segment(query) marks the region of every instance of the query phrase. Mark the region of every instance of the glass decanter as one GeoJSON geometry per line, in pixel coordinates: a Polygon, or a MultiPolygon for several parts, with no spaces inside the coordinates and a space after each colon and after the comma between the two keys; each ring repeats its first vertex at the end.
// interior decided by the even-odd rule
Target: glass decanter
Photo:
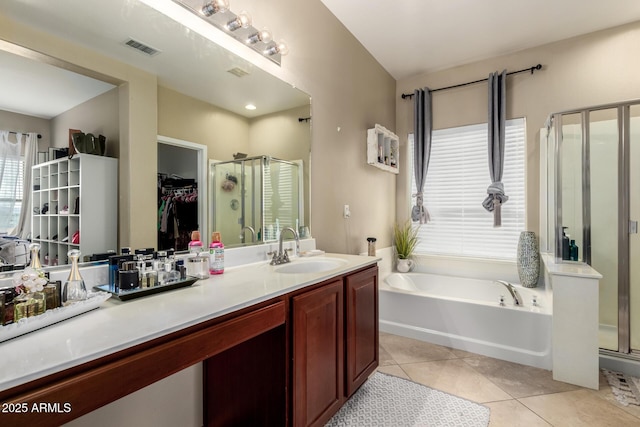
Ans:
{"type": "Polygon", "coordinates": [[[79,270],[78,263],[81,253],[78,249],[72,249],[67,254],[72,264],[69,276],[63,287],[62,296],[62,302],[64,306],[87,299],[87,292],[84,281],[79,270]]]}

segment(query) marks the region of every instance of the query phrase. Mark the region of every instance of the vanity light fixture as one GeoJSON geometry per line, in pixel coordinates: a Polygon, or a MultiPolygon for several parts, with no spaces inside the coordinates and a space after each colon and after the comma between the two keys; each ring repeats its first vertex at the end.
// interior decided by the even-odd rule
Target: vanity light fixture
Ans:
{"type": "Polygon", "coordinates": [[[281,57],[285,55],[289,52],[288,46],[282,41],[277,43],[273,41],[273,35],[268,29],[264,28],[260,30],[252,26],[252,20],[250,14],[244,10],[237,14],[233,13],[229,7],[229,0],[173,0],[173,2],[183,7],[204,20],[211,25],[231,36],[237,40],[250,47],[255,51],[277,64],[281,66],[281,57]]]}

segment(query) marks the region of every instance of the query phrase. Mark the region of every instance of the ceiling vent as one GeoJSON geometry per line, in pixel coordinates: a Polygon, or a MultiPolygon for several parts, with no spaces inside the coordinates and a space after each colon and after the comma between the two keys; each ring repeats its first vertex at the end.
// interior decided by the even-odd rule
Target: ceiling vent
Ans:
{"type": "Polygon", "coordinates": [[[243,77],[250,74],[246,71],[238,67],[235,67],[226,71],[236,76],[237,77],[243,77]]]}
{"type": "Polygon", "coordinates": [[[126,45],[143,53],[149,56],[153,56],[159,53],[160,53],[160,51],[133,39],[129,38],[126,42],[125,40],[125,45],[126,45]]]}

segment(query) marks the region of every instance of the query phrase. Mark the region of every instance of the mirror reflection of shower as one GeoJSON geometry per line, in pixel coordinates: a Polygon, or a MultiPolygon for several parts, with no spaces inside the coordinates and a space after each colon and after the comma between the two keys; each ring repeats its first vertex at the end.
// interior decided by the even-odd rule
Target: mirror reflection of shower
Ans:
{"type": "Polygon", "coordinates": [[[265,155],[248,157],[243,153],[234,153],[234,160],[211,164],[210,175],[211,179],[212,221],[213,230],[221,232],[224,244],[228,247],[239,246],[278,240],[280,231],[286,227],[292,227],[297,230],[304,229],[303,219],[302,170],[302,161],[290,161],[278,159],[265,155]]]}

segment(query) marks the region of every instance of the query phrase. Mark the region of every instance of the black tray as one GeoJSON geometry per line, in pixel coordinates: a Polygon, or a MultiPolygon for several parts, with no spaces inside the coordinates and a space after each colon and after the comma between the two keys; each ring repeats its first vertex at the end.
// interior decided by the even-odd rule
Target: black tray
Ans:
{"type": "Polygon", "coordinates": [[[190,286],[198,280],[198,278],[189,276],[184,280],[173,282],[163,285],[146,288],[135,289],[131,290],[124,290],[114,291],[109,284],[94,286],[94,289],[111,293],[115,297],[122,301],[125,301],[171,290],[190,286]]]}

